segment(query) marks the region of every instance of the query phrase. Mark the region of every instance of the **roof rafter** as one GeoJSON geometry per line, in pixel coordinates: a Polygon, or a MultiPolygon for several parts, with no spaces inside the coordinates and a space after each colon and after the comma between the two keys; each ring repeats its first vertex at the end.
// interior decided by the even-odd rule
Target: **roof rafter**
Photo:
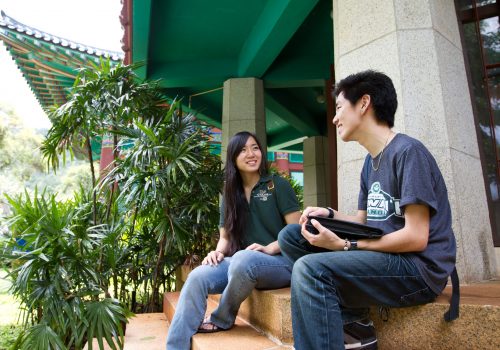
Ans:
{"type": "Polygon", "coordinates": [[[317,125],[311,122],[310,114],[300,105],[295,103],[295,104],[284,96],[282,96],[280,92],[276,90],[267,90],[265,97],[265,107],[270,110],[293,128],[298,131],[303,135],[312,136],[321,134],[321,131],[317,125]]]}
{"type": "Polygon", "coordinates": [[[285,150],[288,151],[292,150],[301,151],[303,144],[302,145],[303,140],[308,138],[304,136],[294,128],[289,125],[278,132],[268,134],[267,137],[268,150],[271,151],[285,150]]]}
{"type": "Polygon", "coordinates": [[[287,1],[268,1],[253,29],[244,44],[241,50],[238,61],[238,76],[246,76],[261,77],[270,66],[307,17],[319,0],[291,0],[287,1]]]}
{"type": "Polygon", "coordinates": [[[133,62],[142,62],[145,64],[138,68],[135,73],[142,79],[147,79],[149,53],[150,31],[151,9],[151,0],[143,0],[141,1],[132,1],[133,11],[133,35],[134,41],[132,57],[133,62]]]}

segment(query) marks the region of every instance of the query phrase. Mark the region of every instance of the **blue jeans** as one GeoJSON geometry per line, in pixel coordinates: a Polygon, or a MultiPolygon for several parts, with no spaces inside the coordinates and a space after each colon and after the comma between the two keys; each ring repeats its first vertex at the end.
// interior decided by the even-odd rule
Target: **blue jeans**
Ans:
{"type": "Polygon", "coordinates": [[[211,314],[210,321],[217,326],[224,329],[232,328],[241,303],[249,296],[253,288],[264,289],[273,289],[287,287],[290,283],[292,264],[280,254],[272,256],[261,252],[246,250],[240,250],[231,257],[226,258],[216,266],[202,265],[194,269],[189,275],[187,280],[182,289],[173,319],[170,325],[167,340],[167,350],[189,350],[191,337],[196,333],[203,320],[206,311],[208,294],[217,294],[222,293],[219,305],[211,314]]]}
{"type": "Polygon", "coordinates": [[[370,251],[331,251],[310,245],[301,234],[301,225],[288,225],[279,233],[278,240],[283,255],[295,263],[293,267],[291,286],[292,323],[295,349],[299,350],[332,349],[344,349],[343,324],[358,321],[368,317],[369,306],[376,305],[394,307],[402,307],[423,304],[433,301],[436,297],[435,293],[426,285],[416,267],[407,254],[393,254],[370,251]]]}

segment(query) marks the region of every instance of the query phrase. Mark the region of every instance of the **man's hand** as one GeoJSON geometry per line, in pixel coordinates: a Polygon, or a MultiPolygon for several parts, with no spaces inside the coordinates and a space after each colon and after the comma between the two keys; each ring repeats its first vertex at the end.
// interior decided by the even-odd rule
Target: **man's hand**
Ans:
{"type": "Polygon", "coordinates": [[[343,250],[345,245],[345,240],[340,238],[333,232],[327,229],[323,226],[316,220],[312,219],[311,224],[320,232],[317,234],[313,234],[306,230],[305,225],[305,221],[302,225],[301,233],[306,240],[312,245],[330,250],[343,250]]]}
{"type": "Polygon", "coordinates": [[[203,265],[217,266],[219,262],[221,262],[224,258],[224,254],[218,251],[210,251],[207,256],[203,259],[202,264],[203,265]]]}
{"type": "Polygon", "coordinates": [[[299,224],[302,224],[306,222],[309,215],[315,216],[328,217],[329,213],[328,209],[320,207],[307,207],[303,212],[299,220],[299,224]]]}

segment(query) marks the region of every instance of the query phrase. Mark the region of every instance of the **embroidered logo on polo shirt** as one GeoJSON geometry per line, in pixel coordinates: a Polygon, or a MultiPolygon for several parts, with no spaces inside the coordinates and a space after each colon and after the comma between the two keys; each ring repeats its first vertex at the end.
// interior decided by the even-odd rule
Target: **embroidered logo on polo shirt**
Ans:
{"type": "Polygon", "coordinates": [[[379,182],[374,182],[372,185],[368,194],[367,203],[367,219],[375,221],[385,221],[390,217],[394,215],[399,217],[403,217],[403,214],[399,205],[400,200],[393,197],[388,193],[382,190],[381,186],[379,182]]]}
{"type": "Polygon", "coordinates": [[[256,198],[262,201],[267,201],[269,196],[273,195],[271,194],[273,193],[268,192],[265,190],[259,190],[259,192],[254,195],[254,198],[256,198]]]}

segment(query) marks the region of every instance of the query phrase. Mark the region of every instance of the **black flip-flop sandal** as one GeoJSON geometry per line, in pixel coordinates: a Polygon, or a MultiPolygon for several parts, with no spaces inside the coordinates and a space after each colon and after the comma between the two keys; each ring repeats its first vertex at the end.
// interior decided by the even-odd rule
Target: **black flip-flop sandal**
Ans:
{"type": "Polygon", "coordinates": [[[214,333],[222,331],[225,331],[226,329],[221,328],[209,321],[204,321],[200,326],[198,329],[198,333],[214,333]]]}

